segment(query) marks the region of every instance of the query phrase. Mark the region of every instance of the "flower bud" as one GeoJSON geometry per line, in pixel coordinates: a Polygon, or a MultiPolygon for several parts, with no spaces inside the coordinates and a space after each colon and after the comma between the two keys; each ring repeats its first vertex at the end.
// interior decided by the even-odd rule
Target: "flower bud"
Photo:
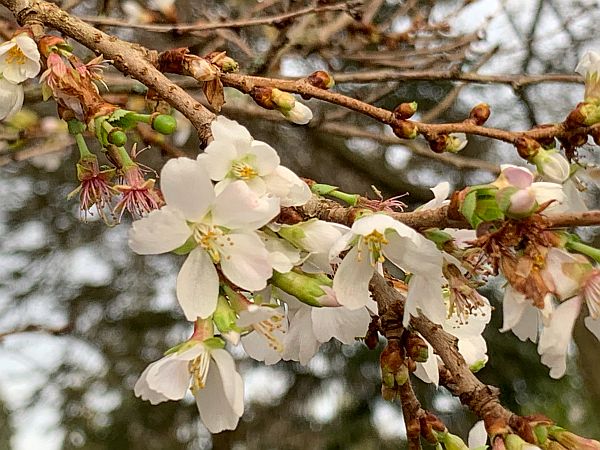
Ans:
{"type": "Polygon", "coordinates": [[[297,272],[292,272],[282,273],[274,271],[271,280],[272,285],[295,297],[302,302],[311,306],[340,306],[331,287],[332,282],[328,279],[317,279],[306,274],[297,272]]]}
{"type": "Polygon", "coordinates": [[[407,338],[405,344],[406,351],[408,356],[415,361],[423,363],[427,361],[429,354],[427,343],[419,336],[415,333],[410,333],[407,338]]]}
{"type": "Polygon", "coordinates": [[[418,106],[417,102],[413,102],[407,103],[402,103],[395,108],[393,112],[394,116],[397,120],[405,120],[410,118],[416,113],[418,106]]]}
{"type": "Polygon", "coordinates": [[[472,108],[469,114],[469,118],[472,123],[479,126],[483,125],[489,117],[491,113],[489,105],[485,103],[481,103],[472,108]]]}
{"type": "Polygon", "coordinates": [[[496,201],[501,211],[505,213],[508,217],[515,218],[522,218],[527,217],[533,213],[538,206],[536,200],[535,193],[528,189],[520,189],[513,187],[508,187],[499,190],[496,194],[496,201]]]}
{"type": "Polygon", "coordinates": [[[520,156],[525,159],[530,159],[536,155],[541,146],[537,141],[528,137],[522,136],[514,140],[514,144],[520,156]]]}
{"type": "Polygon", "coordinates": [[[445,153],[443,152],[457,153],[461,150],[466,146],[468,142],[465,133],[452,133],[448,135],[444,134],[438,135],[433,139],[428,140],[431,150],[437,153],[445,153]]]}
{"type": "Polygon", "coordinates": [[[553,439],[557,441],[569,450],[600,450],[600,442],[596,441],[597,440],[582,437],[559,427],[554,427],[549,430],[549,436],[553,439]]]}
{"type": "Polygon", "coordinates": [[[324,71],[316,71],[310,75],[306,78],[307,82],[313,86],[322,89],[328,89],[332,88],[335,84],[333,77],[328,73],[324,71]]]}
{"type": "Polygon", "coordinates": [[[296,103],[295,98],[292,94],[280,90],[275,88],[273,88],[271,92],[271,98],[274,103],[280,111],[291,111],[294,107],[296,103]]]}
{"type": "Polygon", "coordinates": [[[240,337],[240,329],[236,324],[237,317],[235,312],[227,300],[223,295],[219,295],[216,309],[213,315],[213,320],[218,330],[221,332],[222,336],[234,345],[238,344],[240,337]]]}
{"type": "Polygon", "coordinates": [[[213,52],[206,56],[207,60],[219,68],[222,72],[227,73],[236,72],[239,68],[239,64],[232,58],[226,55],[226,52],[213,52]]]}
{"type": "Polygon", "coordinates": [[[552,182],[561,183],[565,182],[570,177],[570,165],[566,158],[565,158],[556,150],[549,150],[539,149],[536,155],[531,158],[529,161],[536,165],[538,171],[552,182]]]}
{"type": "Polygon", "coordinates": [[[413,139],[417,137],[418,133],[418,129],[416,124],[407,120],[397,120],[391,124],[394,134],[398,137],[404,139],[413,139]]]}
{"type": "Polygon", "coordinates": [[[595,102],[600,101],[600,54],[589,50],[582,58],[574,70],[585,78],[585,91],[584,98],[586,102],[595,102]]]}
{"type": "Polygon", "coordinates": [[[468,446],[464,442],[461,438],[448,432],[443,433],[437,433],[438,439],[444,446],[446,450],[469,450],[468,446]]]}
{"type": "Polygon", "coordinates": [[[505,445],[507,450],[542,450],[538,446],[528,443],[521,438],[517,435],[513,434],[508,434],[504,439],[505,445]]]}
{"type": "Polygon", "coordinates": [[[250,95],[258,105],[266,109],[272,110],[277,107],[272,98],[272,88],[260,86],[254,86],[250,92],[250,95]]]}
{"type": "Polygon", "coordinates": [[[313,118],[313,114],[310,108],[300,102],[296,102],[293,108],[289,111],[281,110],[280,111],[285,118],[289,121],[296,124],[303,125],[307,124],[313,118]]]}

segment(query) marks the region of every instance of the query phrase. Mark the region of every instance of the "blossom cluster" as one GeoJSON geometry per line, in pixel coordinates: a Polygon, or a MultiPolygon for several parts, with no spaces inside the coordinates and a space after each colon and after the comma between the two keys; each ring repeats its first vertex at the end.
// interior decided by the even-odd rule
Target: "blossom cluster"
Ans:
{"type": "Polygon", "coordinates": [[[211,432],[234,428],[241,413],[242,389],[231,357],[224,349],[225,343],[241,344],[248,355],[269,365],[282,360],[294,360],[306,365],[323,343],[334,338],[347,345],[364,336],[377,307],[369,291],[369,282],[375,272],[382,273],[385,260],[407,274],[405,324],[414,316],[422,314],[452,330],[460,338],[461,348],[473,364],[485,362],[485,344],[480,335],[490,316],[489,303],[478,295],[477,311],[481,312],[477,321],[464,320],[470,311],[468,305],[448,314],[454,293],[444,276],[445,256],[432,241],[386,214],[367,211],[350,227],[315,219],[292,223],[278,221],[281,208],[301,206],[311,199],[311,191],[306,183],[281,164],[276,151],[266,143],[254,140],[247,130],[236,122],[220,116],[212,124],[213,141],[197,159],[182,158],[172,159],[163,167],[160,179],[165,205],[133,223],[128,244],[137,254],[157,254],[171,252],[187,255],[177,278],[176,296],[186,318],[196,325],[191,338],[148,367],[136,385],[136,394],[152,403],[183,398],[189,386],[196,399],[202,420],[211,432]],[[212,413],[217,402],[222,410],[217,424],[212,413]],[[174,378],[173,370],[182,374],[174,378]]]}

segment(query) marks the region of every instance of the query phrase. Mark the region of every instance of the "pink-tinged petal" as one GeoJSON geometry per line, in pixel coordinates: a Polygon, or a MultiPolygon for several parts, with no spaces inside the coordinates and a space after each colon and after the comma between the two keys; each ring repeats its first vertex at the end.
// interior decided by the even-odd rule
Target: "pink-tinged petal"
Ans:
{"type": "Polygon", "coordinates": [[[241,229],[254,230],[260,228],[276,217],[280,210],[279,205],[279,201],[277,198],[268,196],[260,197],[247,186],[245,182],[241,181],[235,181],[227,186],[223,191],[216,199],[212,211],[212,218],[215,225],[222,226],[233,229],[241,229]]]}
{"type": "Polygon", "coordinates": [[[437,388],[439,384],[439,378],[438,357],[434,353],[433,347],[426,341],[428,348],[428,360],[424,363],[416,363],[416,369],[414,375],[423,381],[427,383],[433,383],[437,388]]]}
{"type": "Polygon", "coordinates": [[[183,245],[191,235],[191,231],[182,214],[178,211],[168,207],[164,207],[159,210],[152,211],[145,217],[139,220],[134,221],[129,232],[129,246],[135,253],[143,255],[152,254],[159,254],[171,251],[183,245]]]}
{"type": "Polygon", "coordinates": [[[229,141],[236,140],[248,143],[249,144],[253,139],[248,130],[236,121],[227,118],[223,116],[218,116],[211,124],[211,129],[213,137],[215,141],[229,141]]]}
{"type": "Polygon", "coordinates": [[[469,449],[473,449],[480,448],[486,445],[488,439],[488,435],[486,430],[484,421],[480,419],[473,427],[469,432],[468,437],[468,445],[469,449]]]}
{"type": "MultiPolygon", "coordinates": [[[[217,433],[227,430],[232,430],[236,428],[241,415],[236,412],[228,400],[226,389],[231,389],[231,386],[225,386],[222,379],[222,374],[216,364],[211,364],[206,379],[206,386],[202,389],[198,390],[195,396],[197,405],[200,415],[202,421],[210,433],[217,433]]],[[[233,391],[236,396],[239,389],[243,393],[243,383],[240,376],[235,371],[233,391]]]]}
{"type": "Polygon", "coordinates": [[[322,307],[320,308],[312,308],[312,315],[313,331],[316,337],[320,342],[324,343],[334,338],[345,344],[351,344],[355,342],[355,338],[365,336],[371,319],[370,315],[366,308],[354,310],[350,310],[344,307],[322,307]]]}
{"type": "Polygon", "coordinates": [[[150,364],[142,373],[136,383],[134,387],[134,391],[135,395],[143,400],[148,401],[153,405],[169,400],[168,397],[156,391],[149,386],[147,380],[148,374],[153,364],[150,364]]]}
{"type": "Polygon", "coordinates": [[[218,298],[219,286],[218,275],[212,260],[203,248],[197,247],[189,255],[181,268],[177,278],[177,298],[188,321],[195,321],[198,317],[206,318],[213,314],[216,308],[218,298]]]}
{"type": "Polygon", "coordinates": [[[268,279],[272,276],[272,266],[270,261],[269,254],[260,238],[254,234],[232,233],[219,238],[221,260],[220,262],[223,273],[231,282],[244,289],[251,291],[259,290],[264,288],[268,279]]]}
{"type": "Polygon", "coordinates": [[[163,395],[170,400],[179,400],[183,398],[189,386],[190,378],[187,361],[179,360],[173,357],[175,355],[168,355],[150,365],[146,380],[149,388],[163,395]]]}
{"type": "Polygon", "coordinates": [[[255,160],[253,161],[253,165],[261,177],[271,173],[280,165],[280,159],[276,151],[269,145],[261,141],[253,141],[250,146],[250,152],[255,155],[255,160]]]}
{"type": "Polygon", "coordinates": [[[510,185],[516,187],[520,189],[524,189],[528,187],[533,183],[534,177],[532,173],[527,169],[523,167],[513,166],[509,166],[501,170],[502,174],[510,185]]]}
{"type": "Polygon", "coordinates": [[[541,356],[541,362],[550,368],[550,376],[553,378],[559,378],[563,376],[566,370],[566,357],[572,334],[573,327],[581,309],[582,303],[582,298],[576,297],[572,299],[562,303],[554,310],[549,326],[545,327],[542,331],[538,345],[538,352],[541,356]]]}
{"type": "Polygon", "coordinates": [[[203,163],[197,161],[189,158],[171,158],[165,165],[161,172],[161,189],[168,206],[177,209],[182,212],[184,216],[188,221],[197,222],[207,213],[215,195],[213,185],[205,168],[203,163]]]}
{"type": "Polygon", "coordinates": [[[231,141],[217,140],[213,140],[206,148],[204,153],[198,156],[204,163],[210,178],[217,181],[224,179],[231,169],[232,164],[238,157],[236,149],[231,141]]]}
{"type": "Polygon", "coordinates": [[[374,272],[374,268],[370,265],[369,255],[364,252],[359,256],[357,247],[353,247],[347,254],[340,264],[335,274],[333,282],[333,286],[338,302],[349,309],[354,310],[364,307],[367,303],[370,297],[369,284],[374,272]]]}

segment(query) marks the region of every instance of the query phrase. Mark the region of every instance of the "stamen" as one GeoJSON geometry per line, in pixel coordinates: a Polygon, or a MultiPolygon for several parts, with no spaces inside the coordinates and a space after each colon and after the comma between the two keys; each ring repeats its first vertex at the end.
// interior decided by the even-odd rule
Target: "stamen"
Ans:
{"type": "MultiPolygon", "coordinates": [[[[219,248],[223,246],[223,243],[219,243],[218,240],[224,234],[223,231],[216,227],[209,226],[204,224],[199,223],[194,225],[193,236],[199,246],[206,250],[215,264],[219,263],[221,259],[219,248]]],[[[230,238],[228,239],[230,245],[234,245],[230,238]]]]}
{"type": "Polygon", "coordinates": [[[280,331],[282,327],[284,317],[282,313],[277,313],[273,315],[273,316],[266,320],[256,323],[252,325],[253,329],[260,334],[265,338],[269,347],[276,351],[280,353],[283,351],[283,344],[274,334],[275,331],[280,331]]]}
{"type": "Polygon", "coordinates": [[[9,64],[16,64],[21,65],[25,64],[27,58],[18,46],[14,45],[6,54],[6,62],[9,64]]]}
{"type": "MultiPolygon", "coordinates": [[[[377,263],[383,263],[385,260],[382,250],[383,245],[389,244],[387,239],[386,239],[384,234],[374,229],[371,233],[363,237],[359,243],[359,248],[362,243],[365,243],[367,245],[370,257],[370,263],[374,268],[377,263]]],[[[359,251],[359,258],[360,256],[360,249],[359,251]]]]}
{"type": "Polygon", "coordinates": [[[231,172],[236,178],[244,180],[249,180],[258,176],[258,172],[251,166],[247,162],[237,161],[232,164],[232,168],[231,172]]]}
{"type": "Polygon", "coordinates": [[[201,389],[205,387],[209,369],[210,365],[210,354],[208,351],[204,351],[195,359],[189,362],[188,368],[190,373],[192,377],[190,389],[193,395],[194,395],[201,389]]]}

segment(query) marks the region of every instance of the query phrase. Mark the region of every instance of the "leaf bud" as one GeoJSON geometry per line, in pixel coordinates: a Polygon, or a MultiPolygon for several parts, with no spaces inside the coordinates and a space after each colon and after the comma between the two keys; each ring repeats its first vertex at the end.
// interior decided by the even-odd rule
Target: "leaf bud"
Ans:
{"type": "Polygon", "coordinates": [[[333,77],[325,71],[316,71],[307,77],[306,81],[313,86],[322,89],[328,89],[332,88],[335,84],[333,77]]]}
{"type": "Polygon", "coordinates": [[[398,137],[404,139],[413,139],[417,137],[418,133],[418,129],[416,124],[407,120],[396,120],[391,124],[394,134],[398,137]]]}
{"type": "Polygon", "coordinates": [[[514,142],[514,144],[520,156],[524,159],[529,159],[535,157],[538,151],[542,146],[535,140],[525,136],[522,136],[517,138],[514,142]]]}
{"type": "Polygon", "coordinates": [[[405,120],[410,118],[416,113],[418,106],[417,102],[413,102],[407,103],[402,103],[396,107],[393,111],[394,117],[398,120],[405,120]]]}

